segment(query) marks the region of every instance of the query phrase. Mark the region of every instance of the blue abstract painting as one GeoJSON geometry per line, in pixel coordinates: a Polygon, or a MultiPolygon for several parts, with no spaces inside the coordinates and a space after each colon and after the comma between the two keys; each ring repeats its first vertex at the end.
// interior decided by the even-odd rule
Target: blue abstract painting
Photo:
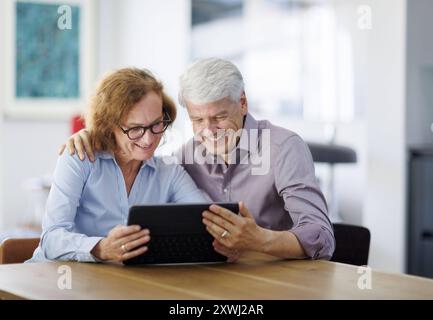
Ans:
{"type": "Polygon", "coordinates": [[[79,28],[80,14],[80,6],[71,6],[72,28],[61,30],[58,26],[58,20],[60,16],[58,9],[60,5],[30,2],[16,2],[16,75],[15,94],[17,98],[78,98],[80,94],[79,89],[80,74],[79,70],[80,36],[79,28]]]}

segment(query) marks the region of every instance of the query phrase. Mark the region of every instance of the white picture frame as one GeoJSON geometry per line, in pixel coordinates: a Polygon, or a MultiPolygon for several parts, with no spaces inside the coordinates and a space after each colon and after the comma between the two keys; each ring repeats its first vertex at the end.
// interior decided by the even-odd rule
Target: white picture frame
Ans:
{"type": "MultiPolygon", "coordinates": [[[[3,21],[0,30],[0,47],[4,48],[0,57],[0,65],[3,87],[0,93],[3,97],[1,103],[3,107],[4,118],[34,119],[69,119],[73,115],[81,113],[85,108],[89,92],[95,78],[95,57],[96,51],[95,30],[97,26],[97,0],[69,0],[63,3],[55,0],[2,0],[0,6],[0,21],[3,21]],[[21,2],[26,5],[39,4],[51,6],[51,11],[53,5],[60,6],[66,5],[78,9],[79,13],[78,48],[78,80],[74,82],[77,87],[74,96],[70,97],[28,96],[19,96],[17,78],[17,47],[16,43],[17,39],[16,25],[17,3],[21,2]]],[[[57,16],[62,17],[62,10],[57,16]]]]}

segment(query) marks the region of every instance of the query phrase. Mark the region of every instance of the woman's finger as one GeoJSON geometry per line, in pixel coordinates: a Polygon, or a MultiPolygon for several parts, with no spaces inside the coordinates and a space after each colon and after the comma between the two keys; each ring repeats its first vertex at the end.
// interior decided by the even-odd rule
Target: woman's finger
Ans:
{"type": "Polygon", "coordinates": [[[127,236],[140,231],[141,229],[142,228],[138,225],[134,225],[126,226],[120,225],[122,226],[116,226],[116,227],[112,229],[112,231],[110,235],[113,239],[113,240],[117,240],[119,239],[127,236]]]}
{"type": "Polygon", "coordinates": [[[125,243],[125,246],[128,251],[132,251],[134,249],[138,247],[140,247],[149,242],[150,238],[150,236],[149,235],[145,235],[136,240],[125,243]]]}
{"type": "Polygon", "coordinates": [[[140,255],[144,253],[148,250],[148,247],[146,245],[145,247],[141,247],[133,251],[128,252],[121,255],[120,261],[123,261],[128,260],[135,257],[140,255]]]}
{"type": "Polygon", "coordinates": [[[124,237],[120,237],[115,240],[114,243],[115,245],[119,245],[120,246],[124,244],[128,243],[135,240],[149,235],[149,230],[147,229],[143,229],[143,230],[136,232],[133,233],[124,237]]]}

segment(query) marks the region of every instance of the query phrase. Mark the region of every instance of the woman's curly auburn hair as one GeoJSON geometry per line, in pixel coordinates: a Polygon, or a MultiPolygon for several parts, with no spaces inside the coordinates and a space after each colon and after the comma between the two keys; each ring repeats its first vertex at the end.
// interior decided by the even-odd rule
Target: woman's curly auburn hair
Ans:
{"type": "Polygon", "coordinates": [[[85,122],[90,134],[90,139],[92,147],[95,151],[106,151],[111,152],[116,149],[116,144],[114,131],[128,114],[134,105],[138,102],[148,93],[152,91],[160,95],[163,101],[163,110],[168,113],[172,124],[176,117],[176,107],[172,99],[165,94],[162,83],[155,78],[151,72],[145,69],[131,68],[124,68],[115,71],[109,74],[102,79],[98,85],[95,93],[91,99],[88,111],[85,117],[85,122]]]}

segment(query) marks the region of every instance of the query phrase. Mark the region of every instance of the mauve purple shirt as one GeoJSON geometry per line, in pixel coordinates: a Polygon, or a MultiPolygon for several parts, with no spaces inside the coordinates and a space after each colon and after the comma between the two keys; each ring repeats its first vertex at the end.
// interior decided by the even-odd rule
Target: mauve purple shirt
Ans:
{"type": "Polygon", "coordinates": [[[297,237],[307,256],[313,259],[330,259],[335,249],[335,242],[332,226],[328,218],[326,201],[318,185],[311,154],[305,142],[295,133],[284,128],[273,125],[268,121],[257,121],[249,114],[245,117],[244,130],[237,146],[232,153],[233,159],[232,164],[227,165],[219,158],[208,154],[206,157],[207,163],[192,161],[191,155],[197,156],[198,144],[192,139],[177,153],[177,157],[199,187],[209,195],[212,201],[221,202],[234,202],[243,201],[255,218],[258,225],[265,228],[278,231],[289,230],[297,237]]]}

